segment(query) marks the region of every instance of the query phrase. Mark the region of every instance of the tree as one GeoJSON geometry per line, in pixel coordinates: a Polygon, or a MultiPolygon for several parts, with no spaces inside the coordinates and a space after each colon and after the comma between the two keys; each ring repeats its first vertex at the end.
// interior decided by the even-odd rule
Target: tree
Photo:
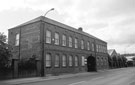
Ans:
{"type": "Polygon", "coordinates": [[[9,65],[9,60],[11,56],[11,53],[8,48],[9,47],[7,43],[6,42],[7,38],[6,35],[3,35],[5,34],[0,32],[0,71],[5,71],[5,70],[9,65]]]}
{"type": "Polygon", "coordinates": [[[135,57],[131,58],[135,61],[135,57]]]}

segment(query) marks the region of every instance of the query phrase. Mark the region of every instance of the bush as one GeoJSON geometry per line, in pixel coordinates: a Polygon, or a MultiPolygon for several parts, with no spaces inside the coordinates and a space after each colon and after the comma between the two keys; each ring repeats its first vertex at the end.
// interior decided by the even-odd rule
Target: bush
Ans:
{"type": "Polygon", "coordinates": [[[32,71],[36,69],[36,61],[35,57],[31,57],[33,58],[25,59],[21,59],[19,63],[19,70],[24,71],[28,70],[26,71],[32,71]]]}

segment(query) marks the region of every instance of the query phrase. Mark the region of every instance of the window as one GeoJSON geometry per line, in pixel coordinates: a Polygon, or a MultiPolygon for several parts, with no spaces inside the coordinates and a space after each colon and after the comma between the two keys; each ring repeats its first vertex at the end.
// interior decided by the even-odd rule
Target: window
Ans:
{"type": "Polygon", "coordinates": [[[78,48],[78,40],[79,39],[75,38],[75,48],[78,48]]]}
{"type": "Polygon", "coordinates": [[[69,47],[72,47],[72,37],[69,37],[69,47]]]}
{"type": "Polygon", "coordinates": [[[55,55],[55,67],[59,67],[59,62],[60,58],[59,55],[55,55]]]}
{"type": "Polygon", "coordinates": [[[81,49],[84,49],[84,40],[81,40],[81,49]]]}
{"type": "Polygon", "coordinates": [[[105,53],[105,47],[103,45],[102,50],[103,48],[103,53],[105,53]]]}
{"type": "Polygon", "coordinates": [[[101,47],[102,46],[98,45],[98,51],[101,52],[101,47]]]}
{"type": "Polygon", "coordinates": [[[46,32],[46,43],[51,43],[51,33],[48,29],[46,32]]]}
{"type": "Polygon", "coordinates": [[[100,45],[100,52],[103,52],[102,45],[100,45]]]}
{"type": "Polygon", "coordinates": [[[66,56],[64,54],[62,57],[62,66],[65,67],[66,65],[66,56]]]}
{"type": "Polygon", "coordinates": [[[103,54],[104,51],[103,46],[101,46],[101,51],[103,54]]]}
{"type": "Polygon", "coordinates": [[[105,45],[105,53],[107,53],[107,47],[105,45]]]}
{"type": "Polygon", "coordinates": [[[92,43],[92,51],[95,51],[94,47],[94,43],[92,43]]]}
{"type": "Polygon", "coordinates": [[[58,45],[59,45],[59,34],[57,33],[55,33],[55,44],[58,45]]]}
{"type": "Polygon", "coordinates": [[[46,55],[46,60],[45,64],[46,62],[46,67],[50,67],[51,65],[51,55],[52,54],[48,53],[46,55]]]}
{"type": "Polygon", "coordinates": [[[96,46],[96,51],[98,52],[99,51],[98,48],[98,43],[96,46]]]}
{"type": "Polygon", "coordinates": [[[106,53],[106,47],[104,45],[104,53],[106,53]]]}
{"type": "Polygon", "coordinates": [[[78,56],[75,56],[75,66],[78,66],[78,56]]]}
{"type": "Polygon", "coordinates": [[[62,46],[66,46],[66,36],[64,34],[62,37],[62,46]]]}
{"type": "Polygon", "coordinates": [[[90,42],[88,40],[87,45],[87,50],[90,50],[90,42]]]}
{"type": "Polygon", "coordinates": [[[69,66],[72,66],[73,62],[73,60],[72,56],[69,56],[69,66]]]}
{"type": "Polygon", "coordinates": [[[82,56],[82,66],[85,66],[85,58],[86,57],[82,56]]]}
{"type": "Polygon", "coordinates": [[[19,46],[19,41],[20,35],[18,34],[20,33],[16,34],[15,45],[15,46],[19,46]]]}

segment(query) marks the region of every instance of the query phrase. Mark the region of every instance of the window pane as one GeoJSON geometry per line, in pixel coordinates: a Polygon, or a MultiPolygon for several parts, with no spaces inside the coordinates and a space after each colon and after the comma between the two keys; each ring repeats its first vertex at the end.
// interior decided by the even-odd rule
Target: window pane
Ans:
{"type": "Polygon", "coordinates": [[[58,45],[59,45],[59,34],[57,33],[55,33],[55,44],[58,45]]]}
{"type": "Polygon", "coordinates": [[[81,49],[84,49],[84,40],[81,40],[81,49]]]}
{"type": "Polygon", "coordinates": [[[56,55],[55,58],[55,67],[59,67],[59,55],[56,55]]]}
{"type": "Polygon", "coordinates": [[[92,43],[92,51],[96,50],[94,48],[94,43],[92,43]]]}
{"type": "Polygon", "coordinates": [[[62,57],[62,66],[65,67],[66,65],[66,56],[64,54],[62,57]]]}
{"type": "Polygon", "coordinates": [[[79,57],[75,56],[75,66],[78,66],[78,58],[79,57]]]}
{"type": "Polygon", "coordinates": [[[46,54],[46,67],[50,67],[51,65],[51,54],[46,54]]]}
{"type": "Polygon", "coordinates": [[[90,50],[90,44],[91,43],[87,42],[87,50],[90,50]]]}
{"type": "Polygon", "coordinates": [[[62,45],[65,46],[66,46],[66,36],[64,34],[62,37],[62,45]]]}
{"type": "Polygon", "coordinates": [[[79,39],[75,38],[75,48],[78,48],[78,40],[79,39]]]}
{"type": "Polygon", "coordinates": [[[51,32],[47,30],[46,33],[46,43],[51,43],[51,32]]]}
{"type": "Polygon", "coordinates": [[[20,35],[18,34],[16,34],[15,46],[18,46],[19,44],[19,39],[20,35]]]}
{"type": "Polygon", "coordinates": [[[98,53],[98,48],[99,50],[98,46],[99,45],[96,45],[96,49],[98,53]]]}
{"type": "Polygon", "coordinates": [[[85,66],[85,58],[86,57],[82,56],[82,66],[85,66]]]}
{"type": "Polygon", "coordinates": [[[69,47],[72,47],[72,37],[69,37],[69,47]]]}
{"type": "Polygon", "coordinates": [[[69,56],[69,66],[72,66],[72,56],[69,56]]]}

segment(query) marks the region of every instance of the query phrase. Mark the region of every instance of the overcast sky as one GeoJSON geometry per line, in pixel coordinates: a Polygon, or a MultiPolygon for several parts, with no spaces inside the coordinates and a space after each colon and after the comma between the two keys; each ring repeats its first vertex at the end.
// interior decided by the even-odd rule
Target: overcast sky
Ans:
{"type": "Polygon", "coordinates": [[[55,10],[47,14],[47,17],[55,20],[65,24],[76,28],[81,27],[82,27],[84,31],[89,33],[107,42],[108,44],[108,49],[115,49],[119,53],[135,53],[135,0],[0,0],[0,32],[4,32],[7,36],[8,32],[8,29],[18,25],[25,22],[42,15],[48,10],[52,8],[55,8],[55,10]]]}

